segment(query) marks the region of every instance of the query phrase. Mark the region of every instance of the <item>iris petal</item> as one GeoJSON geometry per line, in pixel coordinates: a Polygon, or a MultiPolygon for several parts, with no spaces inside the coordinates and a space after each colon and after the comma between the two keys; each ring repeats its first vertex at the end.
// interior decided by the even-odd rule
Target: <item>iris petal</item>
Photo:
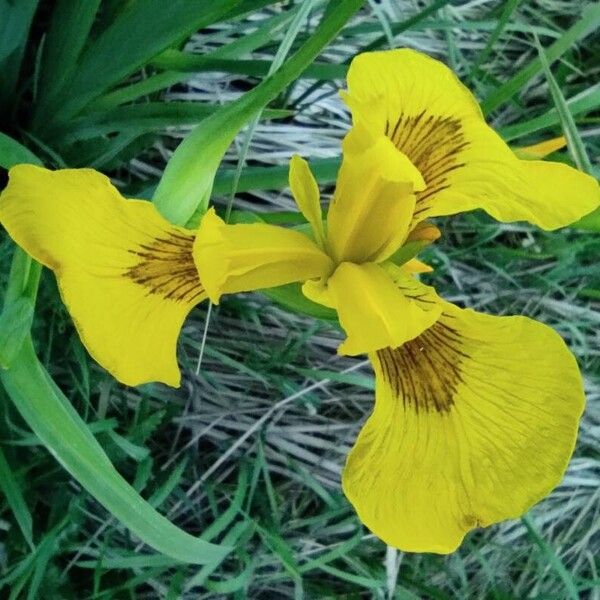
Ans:
{"type": "Polygon", "coordinates": [[[594,178],[560,163],[519,160],[506,144],[486,123],[473,95],[444,64],[412,50],[402,49],[393,51],[366,53],[353,59],[348,75],[349,97],[354,121],[361,123],[368,122],[372,135],[384,134],[409,158],[425,179],[426,188],[418,192],[413,224],[432,216],[447,215],[482,208],[499,221],[507,222],[525,220],[546,229],[554,229],[571,223],[593,210],[600,204],[600,190],[594,178]]]}
{"type": "Polygon", "coordinates": [[[429,329],[400,348],[382,350],[371,355],[376,375],[376,406],[349,455],[343,475],[343,489],[367,527],[387,543],[404,551],[447,553],[454,551],[469,530],[521,515],[559,483],[572,452],[584,403],[582,381],[575,361],[558,334],[544,325],[524,317],[493,317],[444,303],[444,315],[429,329]]]}
{"type": "Polygon", "coordinates": [[[228,225],[211,209],[204,215],[194,246],[194,256],[196,263],[203,274],[203,284],[210,298],[214,303],[218,303],[222,294],[264,289],[328,275],[332,268],[332,261],[313,241],[300,232],[277,226],[259,223],[228,225]]]}
{"type": "Polygon", "coordinates": [[[124,199],[105,176],[93,170],[83,169],[52,171],[31,165],[21,165],[11,169],[9,184],[0,197],[0,220],[14,240],[32,256],[55,272],[61,294],[83,342],[92,356],[118,379],[131,386],[151,381],[161,381],[173,386],[179,386],[180,374],[176,357],[176,344],[183,321],[193,306],[206,297],[192,255],[194,233],[167,223],[150,202],[124,199]]]}

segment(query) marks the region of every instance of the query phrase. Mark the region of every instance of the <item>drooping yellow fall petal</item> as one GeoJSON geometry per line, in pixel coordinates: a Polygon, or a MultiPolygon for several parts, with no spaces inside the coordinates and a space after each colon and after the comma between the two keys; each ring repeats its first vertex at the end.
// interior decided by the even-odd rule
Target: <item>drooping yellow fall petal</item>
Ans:
{"type": "Polygon", "coordinates": [[[343,160],[338,176],[336,188],[327,218],[328,247],[336,261],[367,262],[379,262],[393,254],[406,238],[415,205],[414,189],[423,188],[423,181],[418,171],[405,155],[398,151],[386,136],[380,135],[373,141],[365,130],[355,127],[348,134],[343,145],[343,160]]]}
{"type": "Polygon", "coordinates": [[[162,217],[150,202],[124,199],[104,175],[89,169],[73,169],[52,171],[31,165],[19,165],[10,170],[9,184],[0,197],[0,221],[14,240],[34,258],[55,272],[61,294],[83,342],[94,359],[124,384],[135,385],[151,381],[160,381],[172,386],[179,386],[180,374],[176,357],[176,343],[184,320],[191,308],[205,297],[192,256],[193,234],[185,229],[171,225],[162,217]]]}
{"type": "Polygon", "coordinates": [[[383,350],[371,355],[376,377],[376,405],[347,459],[343,475],[343,488],[364,524],[388,544],[404,551],[446,553],[454,551],[469,530],[520,516],[555,487],[562,478],[574,446],[585,397],[577,364],[558,334],[545,325],[524,317],[493,317],[444,303],[444,314],[429,330],[400,348],[383,350]]]}
{"type": "Polygon", "coordinates": [[[289,170],[289,182],[292,194],[301,212],[304,216],[311,226],[315,240],[321,248],[325,248],[325,236],[321,206],[319,188],[307,162],[298,155],[294,155],[290,161],[289,170]]]}
{"type": "Polygon", "coordinates": [[[217,305],[222,294],[263,289],[319,277],[326,276],[332,269],[332,260],[315,243],[302,233],[282,227],[260,223],[228,225],[211,208],[203,217],[194,246],[194,259],[202,275],[203,285],[211,301],[217,305]]]}
{"type": "Polygon", "coordinates": [[[447,215],[482,208],[498,220],[505,222],[526,220],[548,230],[567,225],[595,209],[600,203],[600,193],[597,182],[591,177],[560,163],[544,162],[544,172],[550,182],[539,179],[541,167],[532,166],[531,161],[521,161],[486,123],[474,97],[450,70],[442,63],[412,50],[401,50],[367,53],[357,56],[352,63],[348,74],[349,104],[355,118],[361,123],[368,121],[373,135],[384,134],[404,153],[421,173],[427,187],[417,193],[414,223],[430,216],[447,215]],[[383,110],[370,110],[383,99],[386,105],[383,110]]]}
{"type": "MultiPolygon", "coordinates": [[[[428,307],[423,303],[419,304],[404,293],[402,287],[405,282],[410,282],[411,287],[419,284],[403,274],[396,267],[393,276],[383,267],[374,263],[357,264],[344,262],[339,265],[326,283],[326,296],[323,290],[305,285],[302,291],[312,300],[337,309],[340,323],[348,338],[340,345],[338,352],[342,354],[355,355],[369,352],[390,346],[396,347],[417,336],[436,321],[442,311],[433,300],[428,307]]],[[[420,286],[423,292],[427,291],[431,298],[437,298],[431,288],[420,286]]]]}

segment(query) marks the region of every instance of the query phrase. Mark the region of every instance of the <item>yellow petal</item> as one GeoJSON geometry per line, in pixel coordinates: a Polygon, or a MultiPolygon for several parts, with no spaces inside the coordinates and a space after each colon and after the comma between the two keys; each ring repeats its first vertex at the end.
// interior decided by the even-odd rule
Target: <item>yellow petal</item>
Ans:
{"type": "Polygon", "coordinates": [[[202,276],[203,285],[211,301],[217,305],[222,294],[263,289],[328,275],[332,268],[331,259],[308,237],[296,231],[277,226],[259,223],[228,225],[216,215],[214,209],[210,209],[204,216],[194,244],[194,258],[202,276]]]}
{"type": "Polygon", "coordinates": [[[123,383],[135,385],[151,381],[160,381],[177,387],[181,379],[176,357],[176,343],[183,321],[192,307],[205,297],[192,256],[193,233],[169,224],[149,202],[124,199],[104,175],[89,169],[52,171],[31,165],[20,165],[11,169],[9,184],[0,197],[0,220],[13,239],[37,260],[55,271],[62,298],[70,313],[83,342],[94,359],[123,383]]]}
{"type": "Polygon", "coordinates": [[[444,303],[444,312],[438,322],[420,336],[396,350],[385,349],[371,355],[376,377],[376,405],[348,458],[343,475],[343,489],[367,527],[388,544],[405,551],[447,553],[454,551],[469,530],[521,515],[553,489],[561,479],[572,453],[584,402],[582,380],[575,360],[558,334],[548,327],[525,317],[493,317],[444,303]]]}
{"type": "Polygon", "coordinates": [[[330,251],[337,261],[366,262],[380,262],[393,254],[406,238],[414,209],[415,203],[414,189],[421,187],[423,182],[418,172],[405,155],[398,151],[386,137],[381,135],[373,142],[369,136],[355,127],[350,132],[344,141],[344,154],[333,199],[327,217],[328,242],[330,251]]]}
{"type": "Polygon", "coordinates": [[[309,299],[336,308],[341,326],[347,334],[346,340],[339,346],[338,353],[352,355],[365,353],[390,346],[396,347],[417,336],[436,321],[441,311],[436,302],[431,302],[431,306],[419,305],[407,295],[402,287],[408,285],[412,288],[417,285],[423,290],[433,291],[403,275],[399,269],[394,272],[395,278],[381,266],[373,263],[366,263],[359,265],[345,262],[339,265],[327,283],[329,305],[316,295],[309,299]]]}
{"type": "Polygon", "coordinates": [[[415,258],[413,258],[402,265],[401,267],[406,273],[410,273],[419,274],[432,272],[433,268],[425,263],[415,258]]]}
{"type": "Polygon", "coordinates": [[[523,147],[513,147],[512,150],[518,158],[525,159],[541,159],[550,154],[565,147],[567,143],[565,136],[559,136],[531,145],[523,147]]]}
{"type": "Polygon", "coordinates": [[[320,202],[320,196],[318,186],[307,162],[298,155],[294,155],[290,161],[289,170],[289,180],[291,191],[300,210],[311,226],[316,241],[319,246],[323,248],[325,243],[325,238],[322,213],[320,202]]]}
{"type": "Polygon", "coordinates": [[[526,220],[545,229],[552,229],[569,224],[591,211],[600,204],[600,194],[597,182],[591,177],[560,163],[544,163],[544,173],[550,181],[539,180],[540,172],[527,161],[520,161],[498,135],[486,124],[475,99],[452,72],[442,63],[412,50],[404,49],[361,54],[352,61],[348,76],[349,95],[354,120],[364,123],[368,119],[362,114],[385,97],[385,109],[368,116],[373,135],[384,133],[409,159],[425,178],[426,188],[417,193],[414,223],[430,216],[452,214],[481,208],[500,221],[526,220]]]}

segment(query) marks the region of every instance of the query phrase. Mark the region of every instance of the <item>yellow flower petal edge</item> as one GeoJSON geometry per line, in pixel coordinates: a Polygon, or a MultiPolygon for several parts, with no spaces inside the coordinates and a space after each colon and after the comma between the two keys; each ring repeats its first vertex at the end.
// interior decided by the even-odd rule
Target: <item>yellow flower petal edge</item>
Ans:
{"type": "Polygon", "coordinates": [[[309,237],[297,231],[277,226],[259,223],[228,225],[211,208],[203,217],[194,245],[194,259],[202,275],[203,286],[212,302],[218,304],[222,294],[269,288],[294,282],[326,276],[332,270],[332,260],[309,237]]]}
{"type": "Polygon", "coordinates": [[[545,325],[524,317],[492,317],[445,303],[442,317],[429,329],[397,350],[385,349],[371,355],[376,377],[376,405],[347,459],[343,475],[343,489],[367,527],[388,544],[404,551],[446,553],[456,550],[467,531],[521,515],[554,488],[562,478],[575,444],[579,420],[584,407],[584,391],[576,362],[558,334],[545,325]]]}
{"type": "Polygon", "coordinates": [[[525,220],[549,230],[571,224],[600,205],[600,190],[594,178],[560,163],[519,160],[504,142],[486,123],[473,95],[444,64],[409,48],[390,51],[367,53],[358,56],[353,60],[348,73],[348,102],[353,114],[353,121],[361,127],[368,123],[370,137],[384,134],[410,160],[423,176],[427,187],[417,193],[413,225],[430,216],[449,215],[481,208],[498,220],[505,222],[525,220]]]}
{"type": "Polygon", "coordinates": [[[82,340],[92,357],[121,382],[132,386],[157,380],[176,387],[181,382],[176,355],[176,344],[184,320],[192,307],[206,297],[192,256],[194,233],[167,223],[150,202],[124,199],[104,175],[89,169],[71,169],[52,171],[32,165],[20,165],[10,169],[8,186],[0,195],[0,221],[14,240],[34,258],[55,272],[61,295],[82,340]]]}

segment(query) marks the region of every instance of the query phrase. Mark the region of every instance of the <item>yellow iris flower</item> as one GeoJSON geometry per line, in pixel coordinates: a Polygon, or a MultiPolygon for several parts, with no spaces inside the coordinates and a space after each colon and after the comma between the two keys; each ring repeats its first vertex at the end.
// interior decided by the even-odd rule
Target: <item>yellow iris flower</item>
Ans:
{"type": "Polygon", "coordinates": [[[401,252],[409,240],[433,241],[437,232],[424,219],[481,208],[502,222],[526,220],[548,230],[567,225],[599,206],[600,196],[596,180],[562,164],[519,159],[487,125],[473,96],[445,65],[412,50],[360,54],[350,65],[346,98],[354,124],[343,143],[343,159],[333,200],[324,220],[316,183],[305,161],[295,156],[290,165],[290,185],[299,208],[310,225],[311,234],[263,223],[228,225],[209,209],[197,233],[167,223],[147,201],[125,201],[105,176],[90,170],[51,171],[28,165],[14,167],[0,201],[0,220],[20,246],[56,273],[61,294],[91,355],[120,380],[131,385],[154,380],[177,386],[180,378],[175,351],[179,330],[189,310],[206,296],[217,304],[222,294],[262,289],[299,281],[307,298],[336,310],[346,336],[338,351],[345,354],[369,353],[376,376],[376,405],[350,453],[343,474],[343,489],[365,525],[387,543],[406,551],[447,553],[455,550],[468,530],[520,515],[552,489],[562,477],[574,445],[585,396],[577,364],[558,334],[544,325],[522,316],[494,317],[451,305],[413,276],[426,267],[401,252]]]}

